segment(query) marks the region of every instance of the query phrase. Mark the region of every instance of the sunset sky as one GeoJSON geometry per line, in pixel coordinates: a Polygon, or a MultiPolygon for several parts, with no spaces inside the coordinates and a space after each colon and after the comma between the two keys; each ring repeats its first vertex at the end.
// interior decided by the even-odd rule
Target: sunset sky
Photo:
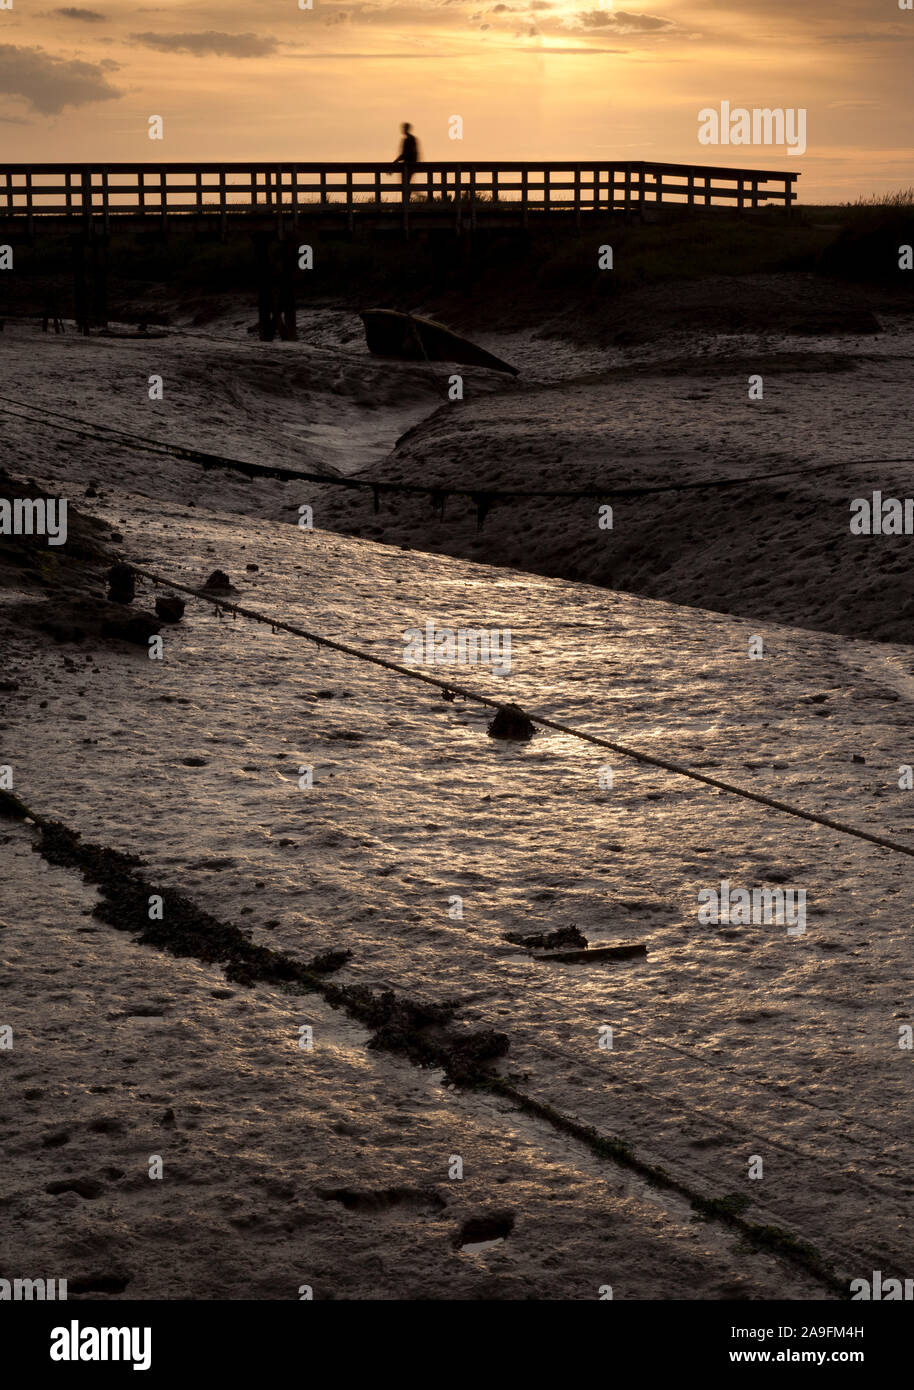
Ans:
{"type": "Polygon", "coordinates": [[[889,0],[651,0],[645,8],[588,0],[313,0],[313,10],[300,10],[298,0],[165,0],[146,6],[111,0],[56,7],[43,0],[0,0],[0,128],[6,160],[388,159],[396,152],[400,121],[411,120],[427,159],[646,159],[799,170],[802,201],[830,201],[914,184],[911,158],[914,13],[889,0]],[[698,111],[726,100],[738,106],[807,109],[807,152],[789,159],[784,148],[714,150],[697,144],[698,111]],[[165,141],[149,141],[146,122],[153,113],[165,118],[165,141]],[[448,120],[457,114],[464,120],[463,140],[448,139],[448,120]]]}

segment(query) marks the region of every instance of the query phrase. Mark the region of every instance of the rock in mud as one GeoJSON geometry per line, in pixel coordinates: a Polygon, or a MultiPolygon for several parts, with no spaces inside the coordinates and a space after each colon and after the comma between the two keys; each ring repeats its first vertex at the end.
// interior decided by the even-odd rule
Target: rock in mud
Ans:
{"type": "Polygon", "coordinates": [[[488,725],[487,732],[490,737],[522,741],[530,740],[535,735],[535,728],[532,722],[522,709],[513,703],[499,707],[494,718],[488,725]]]}
{"type": "Polygon", "coordinates": [[[212,572],[207,579],[202,587],[206,590],[218,592],[236,592],[229,577],[224,571],[217,569],[212,572]]]}
{"type": "Polygon", "coordinates": [[[155,602],[155,612],[164,622],[176,623],[181,620],[184,614],[186,605],[184,600],[175,596],[157,596],[155,602]]]}
{"type": "Polygon", "coordinates": [[[129,610],[123,605],[95,597],[59,600],[44,604],[28,603],[20,604],[12,611],[18,621],[34,626],[47,634],[57,643],[79,643],[94,639],[112,639],[146,647],[150,636],[158,634],[161,620],[145,610],[129,610]]]}
{"type": "Polygon", "coordinates": [[[149,612],[141,611],[128,617],[114,616],[104,619],[101,625],[100,634],[104,638],[122,641],[138,646],[147,647],[149,638],[159,633],[160,620],[149,612]]]}

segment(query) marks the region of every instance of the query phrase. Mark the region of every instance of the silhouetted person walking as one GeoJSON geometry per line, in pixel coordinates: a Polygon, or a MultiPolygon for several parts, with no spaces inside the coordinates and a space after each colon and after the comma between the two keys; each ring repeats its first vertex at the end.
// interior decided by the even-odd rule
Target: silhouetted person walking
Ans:
{"type": "Polygon", "coordinates": [[[410,196],[410,185],[416,166],[419,161],[419,149],[417,139],[411,132],[411,127],[410,123],[403,123],[402,128],[403,138],[400,153],[394,162],[402,165],[403,199],[408,202],[410,196]]]}

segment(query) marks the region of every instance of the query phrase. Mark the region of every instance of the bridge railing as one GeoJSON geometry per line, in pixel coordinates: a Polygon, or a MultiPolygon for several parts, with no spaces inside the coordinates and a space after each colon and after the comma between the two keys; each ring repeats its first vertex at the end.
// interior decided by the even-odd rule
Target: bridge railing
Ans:
{"type": "MultiPolygon", "coordinates": [[[[0,164],[0,215],[98,217],[202,213],[227,215],[249,211],[304,212],[399,212],[406,204],[400,166],[391,164],[314,162],[282,163],[0,164]]],[[[772,204],[791,210],[798,173],[648,162],[430,162],[415,165],[411,181],[411,203],[449,203],[475,218],[475,213],[522,215],[640,208],[649,203],[754,208],[772,204]]]]}

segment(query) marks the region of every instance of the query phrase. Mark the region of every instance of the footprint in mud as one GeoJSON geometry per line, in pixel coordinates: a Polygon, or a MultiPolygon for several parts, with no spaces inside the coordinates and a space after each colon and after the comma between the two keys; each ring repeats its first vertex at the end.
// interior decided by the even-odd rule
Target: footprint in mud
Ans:
{"type": "Polygon", "coordinates": [[[128,1126],[125,1121],[116,1115],[100,1115],[88,1122],[87,1129],[94,1133],[116,1135],[127,1133],[128,1126]]]}
{"type": "Polygon", "coordinates": [[[59,1130],[43,1135],[41,1141],[43,1147],[48,1148],[60,1147],[68,1143],[71,1137],[69,1131],[65,1130],[59,1130]]]}
{"type": "Polygon", "coordinates": [[[45,1191],[51,1195],[60,1195],[71,1191],[88,1200],[94,1200],[102,1196],[106,1190],[103,1182],[89,1178],[72,1178],[54,1181],[45,1185],[45,1191]]]}
{"type": "Polygon", "coordinates": [[[447,1206],[445,1199],[433,1189],[403,1186],[376,1190],[359,1191],[351,1188],[317,1189],[317,1194],[322,1200],[339,1202],[348,1210],[380,1216],[428,1212],[441,1213],[447,1206]]]}
{"type": "Polygon", "coordinates": [[[464,1221],[455,1239],[455,1246],[463,1253],[480,1253],[502,1245],[514,1228],[515,1217],[511,1212],[497,1212],[471,1218],[464,1221]]]}
{"type": "Polygon", "coordinates": [[[125,1290],[131,1281],[131,1276],[116,1274],[97,1273],[68,1280],[68,1296],[95,1293],[119,1294],[125,1290]]]}

